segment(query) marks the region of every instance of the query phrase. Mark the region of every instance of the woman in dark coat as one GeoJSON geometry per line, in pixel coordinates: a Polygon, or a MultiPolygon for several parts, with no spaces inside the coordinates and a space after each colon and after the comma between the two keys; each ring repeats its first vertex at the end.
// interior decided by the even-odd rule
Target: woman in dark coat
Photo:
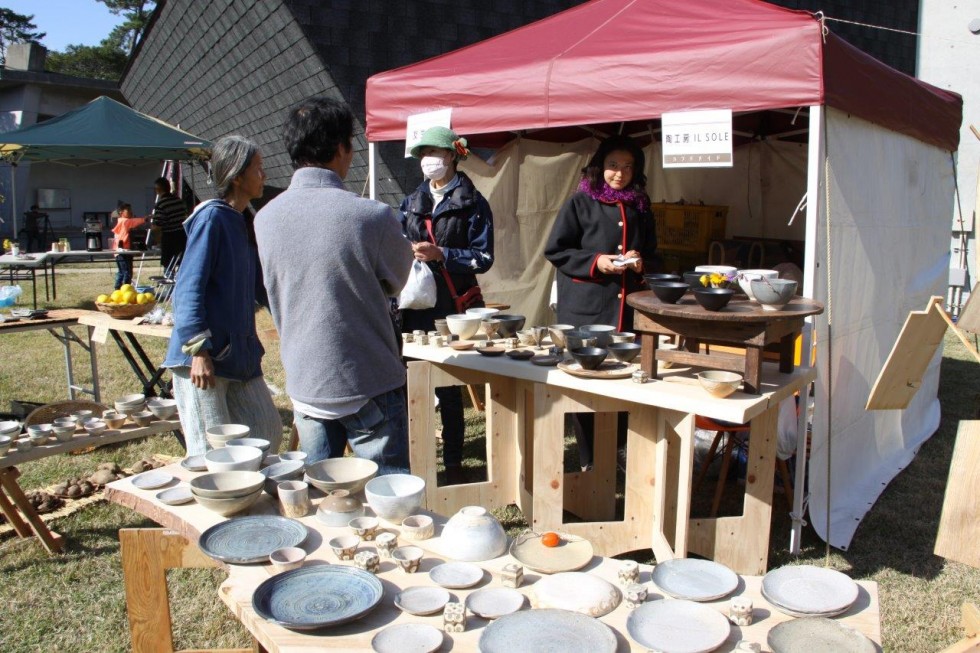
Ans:
{"type": "MultiPolygon", "coordinates": [[[[545,247],[545,257],[556,267],[558,322],[580,326],[591,324],[613,325],[620,331],[633,329],[633,309],[626,304],[626,295],[641,288],[643,270],[652,266],[656,248],[655,225],[646,191],[645,157],[638,144],[629,137],[617,135],[604,139],[584,170],[578,189],[560,210],[545,247]]],[[[584,470],[592,465],[593,418],[591,414],[583,414],[573,421],[579,446],[580,464],[584,470]]]]}

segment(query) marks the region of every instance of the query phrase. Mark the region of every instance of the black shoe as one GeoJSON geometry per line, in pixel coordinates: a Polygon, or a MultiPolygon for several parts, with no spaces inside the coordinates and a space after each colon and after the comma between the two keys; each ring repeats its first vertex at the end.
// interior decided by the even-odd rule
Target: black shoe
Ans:
{"type": "Polygon", "coordinates": [[[445,472],[446,485],[458,485],[466,483],[465,476],[461,465],[446,465],[445,472]]]}

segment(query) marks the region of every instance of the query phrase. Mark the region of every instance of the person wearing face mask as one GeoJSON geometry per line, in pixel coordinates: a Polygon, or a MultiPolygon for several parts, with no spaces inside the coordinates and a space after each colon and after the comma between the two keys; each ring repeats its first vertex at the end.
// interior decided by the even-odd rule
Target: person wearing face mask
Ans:
{"type": "MultiPolygon", "coordinates": [[[[650,211],[650,200],[645,190],[644,155],[638,144],[628,136],[614,135],[603,140],[585,168],[577,190],[560,210],[545,246],[545,257],[557,268],[557,322],[577,326],[592,324],[614,325],[618,331],[630,331],[633,325],[633,310],[626,302],[627,294],[641,289],[643,269],[652,266],[657,246],[654,219],[650,211]]],[[[592,465],[593,414],[576,414],[573,420],[582,468],[587,469],[592,465]]],[[[620,421],[621,445],[625,443],[625,421],[620,421]]]]}
{"type": "MultiPolygon", "coordinates": [[[[411,150],[412,156],[418,159],[425,179],[416,190],[405,198],[400,207],[404,234],[411,241],[416,259],[427,263],[432,269],[437,289],[437,304],[431,309],[402,311],[402,331],[410,333],[417,329],[427,331],[434,330],[434,319],[461,312],[455,297],[474,296],[464,308],[484,306],[478,294],[477,275],[490,269],[494,261],[493,220],[489,204],[464,173],[457,171],[457,162],[469,154],[466,141],[449,128],[431,127],[411,150]]],[[[465,483],[462,466],[463,424],[462,394],[459,386],[436,389],[442,421],[443,456],[448,484],[465,483]]]]}

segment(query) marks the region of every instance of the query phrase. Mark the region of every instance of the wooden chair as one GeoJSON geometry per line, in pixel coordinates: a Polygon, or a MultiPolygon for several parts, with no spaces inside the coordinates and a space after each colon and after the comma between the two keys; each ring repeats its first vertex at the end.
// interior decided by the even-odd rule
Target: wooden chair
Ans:
{"type": "MultiPolygon", "coordinates": [[[[219,563],[204,555],[197,546],[178,533],[165,529],[121,529],[119,533],[127,607],[131,639],[131,650],[135,653],[174,653],[168,592],[165,571],[172,568],[199,568],[220,567],[219,563]]],[[[187,649],[179,653],[261,653],[265,650],[253,639],[253,647],[244,649],[187,649]]]]}

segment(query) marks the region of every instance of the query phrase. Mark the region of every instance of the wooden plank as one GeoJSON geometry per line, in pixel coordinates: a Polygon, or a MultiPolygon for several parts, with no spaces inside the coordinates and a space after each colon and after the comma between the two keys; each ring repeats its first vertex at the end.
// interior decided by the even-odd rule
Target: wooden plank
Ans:
{"type": "Polygon", "coordinates": [[[966,304],[962,310],[956,323],[958,328],[964,331],[975,334],[980,334],[980,299],[975,299],[980,291],[980,281],[973,288],[966,304]]]}
{"type": "Polygon", "coordinates": [[[905,409],[921,385],[922,378],[937,349],[942,343],[948,325],[941,315],[943,299],[937,296],[932,296],[923,311],[911,311],[871,391],[866,406],[867,410],[905,409]]]}
{"type": "Polygon", "coordinates": [[[946,492],[934,552],[945,558],[980,568],[980,511],[980,420],[965,420],[960,422],[946,487],[946,492]]]}
{"type": "Polygon", "coordinates": [[[43,521],[28,500],[16,480],[20,473],[14,468],[0,469],[0,486],[27,521],[47,551],[52,554],[60,552],[64,546],[61,535],[51,531],[43,521]]]}

